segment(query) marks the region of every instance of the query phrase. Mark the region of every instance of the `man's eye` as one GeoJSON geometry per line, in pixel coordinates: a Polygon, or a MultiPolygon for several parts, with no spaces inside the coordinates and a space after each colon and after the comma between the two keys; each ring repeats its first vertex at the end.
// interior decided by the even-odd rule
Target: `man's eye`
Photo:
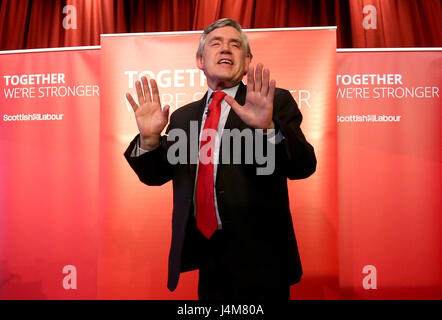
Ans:
{"type": "Polygon", "coordinates": [[[233,43],[233,47],[238,48],[240,48],[241,47],[239,43],[233,43]]]}
{"type": "Polygon", "coordinates": [[[211,46],[217,46],[221,43],[217,42],[213,42],[212,41],[211,46]]]}

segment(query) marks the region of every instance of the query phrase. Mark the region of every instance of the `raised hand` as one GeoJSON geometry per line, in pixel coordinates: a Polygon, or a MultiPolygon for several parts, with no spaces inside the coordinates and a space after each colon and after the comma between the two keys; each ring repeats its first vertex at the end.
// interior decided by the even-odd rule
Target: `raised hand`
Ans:
{"type": "Polygon", "coordinates": [[[143,76],[140,81],[136,81],[135,85],[139,104],[138,105],[130,94],[126,92],[126,97],[133,109],[140,134],[140,148],[147,150],[153,150],[159,145],[159,141],[161,134],[168,122],[170,106],[166,105],[162,110],[159,95],[158,87],[155,80],[152,79],[148,82],[147,78],[143,76]],[[149,87],[149,83],[150,81],[150,89],[149,87]]]}
{"type": "Polygon", "coordinates": [[[270,71],[267,69],[263,69],[263,64],[258,64],[254,73],[254,67],[249,67],[247,74],[247,92],[244,106],[239,105],[232,97],[227,96],[223,99],[232,107],[237,114],[248,126],[259,129],[274,129],[274,124],[272,119],[273,109],[273,104],[276,82],[275,80],[269,81],[270,77],[270,71]]]}

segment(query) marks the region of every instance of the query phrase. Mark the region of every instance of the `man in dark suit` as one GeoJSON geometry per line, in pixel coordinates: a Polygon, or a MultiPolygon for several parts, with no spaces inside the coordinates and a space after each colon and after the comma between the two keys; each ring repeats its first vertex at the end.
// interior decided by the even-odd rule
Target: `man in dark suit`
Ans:
{"type": "MultiPolygon", "coordinates": [[[[151,185],[160,185],[173,180],[173,204],[172,237],[169,261],[168,288],[172,291],[177,287],[180,272],[199,269],[198,295],[200,299],[289,299],[289,286],[300,281],[302,270],[289,207],[287,179],[303,179],[311,175],[316,169],[316,160],[313,147],[307,142],[300,128],[302,116],[293,98],[287,90],[275,88],[275,81],[270,79],[270,72],[259,63],[256,68],[250,67],[252,56],[247,38],[236,21],[229,19],[221,19],[206,28],[201,37],[196,59],[198,67],[205,72],[209,89],[203,99],[179,108],[169,117],[169,106],[161,107],[157,85],[154,79],[149,80],[144,77],[136,83],[138,103],[127,93],[127,98],[134,110],[140,134],[133,140],[125,153],[125,157],[142,182],[151,185]],[[173,153],[169,152],[176,141],[170,141],[167,135],[181,129],[189,138],[184,144],[187,148],[186,161],[171,161],[173,153]],[[263,163],[256,160],[247,161],[250,143],[256,147],[263,141],[264,150],[275,164],[271,171],[264,174],[258,174],[263,163]],[[251,133],[248,140],[245,133],[240,140],[240,155],[225,138],[228,129],[251,133]],[[196,124],[198,134],[195,140],[192,136],[192,127],[196,124]],[[247,86],[240,82],[247,73],[247,86]],[[166,135],[160,135],[168,123],[166,135]],[[192,145],[197,147],[196,152],[192,153],[192,145]],[[195,155],[198,161],[191,161],[195,155]],[[212,136],[206,132],[216,132],[212,136]]],[[[229,142],[236,137],[228,136],[229,142]]]]}

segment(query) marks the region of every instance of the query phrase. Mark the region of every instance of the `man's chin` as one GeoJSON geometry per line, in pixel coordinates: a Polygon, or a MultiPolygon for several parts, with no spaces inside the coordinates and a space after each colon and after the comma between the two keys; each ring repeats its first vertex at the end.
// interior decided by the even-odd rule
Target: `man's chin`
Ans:
{"type": "Polygon", "coordinates": [[[220,88],[227,88],[232,87],[236,85],[241,82],[242,78],[243,77],[239,78],[235,75],[220,72],[212,75],[207,79],[210,87],[220,88]],[[212,81],[209,80],[212,79],[212,81]]]}
{"type": "Polygon", "coordinates": [[[226,84],[226,85],[233,86],[237,84],[242,80],[237,78],[239,77],[234,77],[231,75],[219,75],[217,78],[222,82],[226,84]]]}

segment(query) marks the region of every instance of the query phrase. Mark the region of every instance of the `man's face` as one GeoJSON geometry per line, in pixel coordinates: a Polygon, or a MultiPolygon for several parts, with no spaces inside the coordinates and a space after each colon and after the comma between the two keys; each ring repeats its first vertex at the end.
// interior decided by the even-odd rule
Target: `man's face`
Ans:
{"type": "Polygon", "coordinates": [[[226,26],[214,30],[207,35],[206,41],[203,49],[203,53],[201,57],[197,57],[197,65],[199,69],[203,70],[207,78],[207,82],[209,87],[214,90],[220,90],[224,88],[232,87],[240,82],[247,71],[250,63],[250,57],[247,53],[247,49],[242,45],[240,33],[234,28],[230,26],[226,26]]]}

